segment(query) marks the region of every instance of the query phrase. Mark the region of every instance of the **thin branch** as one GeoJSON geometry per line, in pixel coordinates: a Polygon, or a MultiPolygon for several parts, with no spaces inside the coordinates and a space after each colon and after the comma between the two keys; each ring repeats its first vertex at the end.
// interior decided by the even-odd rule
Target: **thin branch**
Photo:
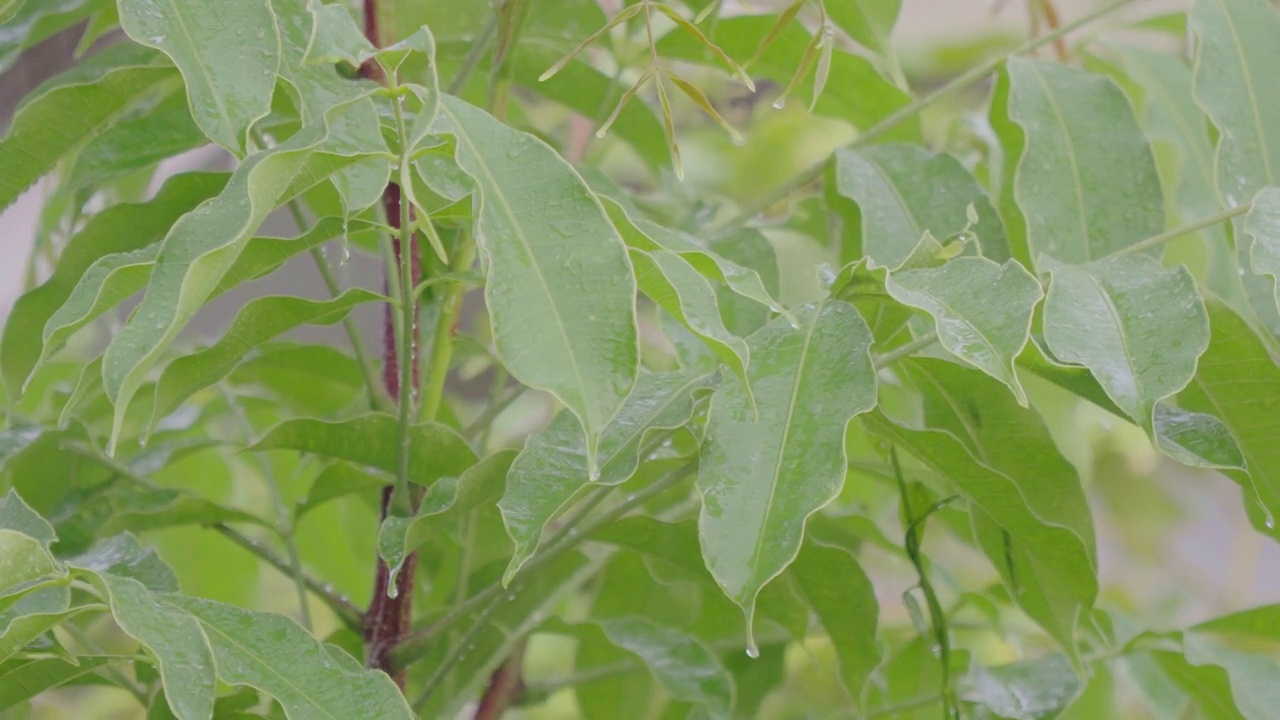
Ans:
{"type": "MultiPolygon", "coordinates": [[[[860,134],[850,146],[857,147],[865,145],[885,135],[903,122],[915,116],[944,98],[979,81],[997,69],[1008,57],[1029,53],[1137,0],[1116,0],[1046,34],[1030,40],[1006,55],[995,57],[957,76],[939,88],[890,114],[860,134]]],[[[822,176],[828,163],[824,160],[812,166],[749,205],[727,221],[712,227],[713,231],[724,232],[746,224],[766,210],[822,176]]]]}
{"type": "Polygon", "coordinates": [[[938,336],[936,332],[930,332],[922,336],[873,358],[873,367],[878,370],[884,368],[929,346],[938,341],[938,336]]]}
{"type": "Polygon", "coordinates": [[[1252,203],[1247,203],[1228,209],[1181,227],[1173,229],[1146,239],[1115,253],[1117,255],[1124,254],[1141,253],[1178,238],[1221,223],[1248,212],[1252,207],[1252,203]]]}

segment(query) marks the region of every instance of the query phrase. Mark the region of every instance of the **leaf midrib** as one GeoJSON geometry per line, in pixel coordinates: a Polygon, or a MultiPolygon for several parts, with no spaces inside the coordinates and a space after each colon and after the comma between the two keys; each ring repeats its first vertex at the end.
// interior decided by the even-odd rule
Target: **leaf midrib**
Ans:
{"type": "Polygon", "coordinates": [[[1068,162],[1073,180],[1073,188],[1075,192],[1078,219],[1082,236],[1082,247],[1086,261],[1094,259],[1090,243],[1087,213],[1083,189],[1083,182],[1076,156],[1075,144],[1061,109],[1049,85],[1034,64],[1028,63],[1025,66],[1035,78],[1044,91],[1044,96],[1056,117],[1066,146],[1068,162]]]}
{"type": "Polygon", "coordinates": [[[1267,178],[1267,185],[1275,185],[1275,175],[1270,159],[1269,147],[1263,130],[1264,126],[1257,100],[1257,95],[1250,72],[1250,65],[1243,53],[1243,45],[1235,24],[1233,16],[1223,0],[1219,0],[1218,4],[1221,8],[1225,27],[1230,33],[1234,41],[1232,45],[1240,65],[1241,74],[1247,89],[1247,95],[1254,121],[1253,125],[1267,178]]]}

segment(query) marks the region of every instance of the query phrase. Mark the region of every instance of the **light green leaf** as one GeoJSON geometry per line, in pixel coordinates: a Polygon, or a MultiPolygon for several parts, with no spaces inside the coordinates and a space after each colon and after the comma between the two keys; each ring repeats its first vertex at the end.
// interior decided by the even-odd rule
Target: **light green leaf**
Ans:
{"type": "Polygon", "coordinates": [[[86,612],[95,612],[106,610],[106,605],[88,604],[56,612],[44,613],[35,613],[16,618],[5,627],[0,627],[0,663],[6,661],[28,644],[62,622],[86,612]]]}
{"type": "Polygon", "coordinates": [[[0,609],[9,604],[15,596],[31,588],[33,583],[49,576],[63,573],[61,566],[52,556],[48,545],[55,539],[52,527],[31,509],[14,490],[10,489],[6,496],[0,500],[0,559],[0,600],[0,609]]]}
{"type": "Polygon", "coordinates": [[[312,33],[307,45],[303,65],[344,62],[352,68],[360,68],[364,61],[372,56],[376,50],[356,24],[349,7],[337,4],[323,4],[316,0],[309,0],[306,8],[313,20],[312,33]]]}
{"type": "Polygon", "coordinates": [[[140,532],[184,525],[210,526],[228,522],[252,524],[272,528],[270,523],[252,514],[221,505],[183,490],[159,487],[150,489],[134,485],[126,485],[82,498],[72,514],[58,523],[59,536],[68,543],[129,531],[140,532]]]}
{"type": "Polygon", "coordinates": [[[142,105],[117,121],[92,139],[76,154],[62,186],[68,190],[101,185],[168,158],[206,144],[207,140],[191,117],[184,95],[180,89],[152,103],[142,105]]]}
{"type": "Polygon", "coordinates": [[[281,342],[258,347],[225,380],[232,385],[264,390],[287,405],[298,409],[300,415],[330,417],[351,406],[366,390],[359,362],[339,349],[330,346],[281,342]]]}
{"type": "Polygon", "coordinates": [[[1280,16],[1267,0],[1196,0],[1189,17],[1189,27],[1199,41],[1194,70],[1194,96],[1219,132],[1215,160],[1218,190],[1228,206],[1236,206],[1246,202],[1265,186],[1280,186],[1280,128],[1274,121],[1280,114],[1280,94],[1275,87],[1274,69],[1280,64],[1280,46],[1273,41],[1280,31],[1280,16]]]}
{"type": "MultiPolygon", "coordinates": [[[[1273,280],[1280,281],[1280,187],[1268,187],[1260,190],[1254,198],[1250,209],[1244,220],[1244,232],[1253,239],[1250,245],[1250,264],[1255,273],[1273,276],[1273,280]]],[[[1280,284],[1274,283],[1273,297],[1280,312],[1280,284]]]]}
{"type": "Polygon", "coordinates": [[[276,18],[266,0],[229,0],[215,4],[192,0],[173,0],[165,4],[149,0],[119,0],[121,28],[137,43],[160,50],[170,57],[182,73],[195,120],[211,140],[240,156],[245,154],[247,132],[252,123],[267,114],[280,60],[280,42],[276,18]]]}
{"type": "MultiPolygon", "coordinates": [[[[373,468],[394,474],[397,468],[398,446],[397,419],[389,414],[371,413],[344,421],[332,423],[314,419],[296,419],[283,422],[273,428],[249,450],[257,452],[280,449],[289,449],[323,456],[373,468]]],[[[457,476],[477,462],[477,457],[463,439],[452,429],[437,423],[424,423],[412,427],[409,478],[416,483],[428,485],[442,477],[457,476]]]]}
{"type": "Polygon", "coordinates": [[[57,161],[77,146],[90,140],[104,131],[135,101],[175,77],[173,69],[162,64],[154,52],[125,43],[109,48],[88,61],[42,85],[26,97],[14,116],[7,135],[0,141],[0,156],[7,158],[5,171],[0,177],[0,211],[12,204],[20,194],[53,168],[57,161]]]}
{"type": "Polygon", "coordinates": [[[1234,437],[1222,421],[1210,414],[1191,412],[1162,403],[1156,405],[1153,434],[1158,448],[1174,459],[1189,466],[1222,469],[1246,470],[1244,457],[1234,437]]]}
{"type": "MultiPolygon", "coordinates": [[[[1061,64],[1010,57],[1007,66],[1009,84],[1007,113],[1025,134],[1025,144],[1013,182],[1016,201],[1026,222],[1025,231],[1031,257],[1039,265],[1043,254],[1066,263],[1082,263],[1103,258],[1164,230],[1164,202],[1153,155],[1124,94],[1109,80],[1061,64]]],[[[1006,154],[1017,150],[1005,147],[1006,154]]]]}
{"type": "Polygon", "coordinates": [[[1059,453],[1041,417],[1034,411],[1017,405],[998,383],[946,361],[911,357],[898,366],[922,395],[925,427],[945,431],[966,447],[974,459],[1015,484],[1017,497],[1038,522],[1071,532],[1070,542],[1057,551],[1070,554],[1074,567],[1091,568],[1087,576],[1072,578],[1075,587],[1062,588],[1060,576],[1034,559],[1028,548],[1006,534],[984,509],[972,508],[978,542],[999,573],[1015,603],[1060,643],[1074,662],[1076,655],[1074,631],[1078,620],[1091,608],[1097,592],[1095,535],[1088,504],[1075,468],[1059,453]]]}
{"type": "Polygon", "coordinates": [[[844,436],[849,420],[876,404],[876,382],[869,351],[872,339],[867,326],[852,306],[838,300],[807,306],[797,313],[798,328],[779,317],[749,338],[753,359],[748,375],[757,404],[769,411],[757,413],[739,383],[723,383],[713,395],[697,483],[703,501],[699,524],[704,561],[726,594],[745,610],[749,638],[759,591],[793,561],[801,543],[806,518],[835,497],[843,483],[846,462],[844,436]]]}
{"type": "Polygon", "coordinates": [[[161,593],[172,593],[178,591],[178,580],[172,569],[161,560],[153,547],[145,546],[133,535],[125,533],[98,542],[86,552],[69,561],[73,567],[101,574],[106,573],[118,578],[127,578],[141,584],[146,590],[161,593]]]}
{"type": "Polygon", "coordinates": [[[455,478],[442,478],[427,490],[413,518],[387,517],[379,528],[378,539],[379,555],[391,570],[392,578],[388,583],[389,588],[395,587],[394,579],[406,557],[432,538],[442,526],[455,522],[475,509],[495,502],[502,497],[508,471],[517,454],[513,451],[500,451],[480,461],[455,478]]]}
{"type": "Polygon", "coordinates": [[[611,642],[639,656],[670,695],[677,699],[702,705],[710,718],[728,718],[733,707],[735,691],[732,678],[714,653],[695,638],[685,633],[666,628],[648,619],[639,617],[624,617],[599,621],[599,625],[611,642]]]}
{"type": "Polygon", "coordinates": [[[215,344],[196,353],[179,358],[166,367],[156,387],[153,410],[147,433],[153,430],[158,422],[176,409],[194,393],[219,381],[228,375],[249,351],[276,336],[301,324],[331,325],[340,321],[357,305],[385,299],[379,295],[356,287],[328,301],[317,301],[290,296],[271,296],[255,299],[241,309],[227,331],[215,344]]]}
{"type": "Polygon", "coordinates": [[[508,582],[536,549],[548,522],[566,508],[577,493],[593,482],[602,485],[618,485],[631,478],[636,471],[646,436],[659,429],[672,429],[682,427],[692,417],[696,393],[714,386],[715,376],[692,372],[673,372],[658,374],[642,374],[630,396],[616,417],[604,430],[600,438],[600,468],[596,477],[592,477],[585,448],[570,416],[560,412],[546,431],[528,437],[524,449],[512,464],[499,507],[508,533],[516,545],[504,578],[508,582]]]}
{"type": "MultiPolygon", "coordinates": [[[[1006,545],[1014,552],[1012,570],[1006,562],[996,564],[1002,574],[1007,570],[1023,584],[1034,588],[1033,582],[1045,587],[1041,592],[1059,608],[1072,605],[1081,610],[1091,609],[1097,593],[1096,571],[1090,552],[1079,532],[1061,524],[1059,517],[1045,501],[1056,499],[1062,491],[1056,491],[1048,498],[1032,496],[1035,488],[1046,488],[1049,477],[1026,479],[1031,473],[1017,473],[979,461],[950,430],[912,430],[897,424],[877,412],[863,417],[868,429],[909,452],[931,471],[948,480],[956,493],[968,502],[976,517],[988,521],[998,540],[1007,537],[1006,545]]],[[[998,456],[999,463],[1012,462],[1015,455],[998,456]]],[[[1078,618],[1065,629],[1074,630],[1078,618]]],[[[1069,649],[1074,649],[1074,643],[1066,643],[1069,649]]],[[[1044,436],[1042,429],[1034,435],[1044,436]]]]}
{"type": "Polygon", "coordinates": [[[1211,338],[1190,383],[1178,396],[1178,404],[1184,410],[1212,415],[1222,423],[1233,437],[1243,458],[1247,472],[1228,469],[1223,471],[1244,488],[1245,504],[1256,528],[1279,538],[1275,518],[1280,515],[1280,444],[1276,443],[1270,428],[1275,412],[1275,398],[1280,397],[1280,371],[1264,343],[1243,319],[1220,302],[1208,302],[1211,338]]]}
{"type": "Polygon", "coordinates": [[[892,59],[893,51],[890,38],[900,11],[901,0],[847,0],[823,5],[825,10],[831,20],[855,41],[873,52],[892,59]]]}
{"type": "Polygon", "coordinates": [[[317,475],[304,499],[299,501],[294,512],[295,521],[316,508],[332,500],[354,493],[381,489],[392,483],[390,476],[383,476],[365,471],[347,462],[339,461],[328,465],[317,475]]]}
{"type": "Polygon", "coordinates": [[[14,490],[10,489],[4,498],[0,500],[0,529],[17,533],[32,539],[40,546],[47,548],[55,539],[54,531],[51,525],[27,505],[23,500],[14,490]]]}
{"type": "MultiPolygon", "coordinates": [[[[834,155],[828,186],[838,196],[852,202],[851,208],[841,214],[846,223],[841,258],[846,264],[868,256],[881,266],[897,267],[909,257],[926,231],[943,240],[968,229],[967,207],[972,205],[979,219],[972,230],[978,237],[984,256],[999,263],[1010,258],[1010,249],[1002,221],[979,184],[957,159],[947,154],[931,154],[918,147],[905,145],[886,145],[859,149],[839,149],[834,155]]],[[[850,205],[844,202],[836,202],[837,207],[850,205]]]]}
{"type": "Polygon", "coordinates": [[[577,416],[585,432],[588,467],[594,470],[600,433],[618,411],[634,383],[638,369],[638,347],[634,300],[635,282],[622,240],[583,181],[551,147],[530,135],[515,131],[474,107],[452,97],[444,97],[440,110],[438,132],[457,137],[456,162],[477,184],[475,239],[489,261],[485,295],[492,322],[497,354],[514,377],[529,386],[554,394],[577,416]],[[524,179],[535,176],[542,180],[532,187],[524,179]]]}
{"type": "Polygon", "coordinates": [[[385,145],[365,148],[364,153],[351,149],[349,136],[329,134],[330,120],[338,129],[351,122],[377,122],[370,104],[358,102],[329,111],[322,122],[305,126],[285,143],[254,154],[239,165],[221,194],[175,223],[163,242],[144,297],[135,312],[104,353],[103,383],[116,411],[110,447],[114,447],[127,406],[146,375],[168,345],[195,312],[211,296],[246,245],[252,233],[278,204],[296,195],[357,160],[385,150],[385,145]]]}
{"type": "Polygon", "coordinates": [[[93,673],[116,658],[108,657],[81,657],[76,658],[76,665],[61,658],[27,659],[11,660],[0,664],[0,713],[7,710],[46,691],[93,673]]]}
{"type": "Polygon", "coordinates": [[[1002,266],[984,258],[960,257],[933,268],[905,269],[888,273],[885,283],[886,290],[896,300],[908,306],[920,309],[932,316],[942,346],[959,358],[1005,384],[1025,407],[1027,400],[1014,368],[1015,360],[1028,342],[1033,312],[1043,296],[1039,282],[1016,260],[1007,260],[1002,266]]]}
{"type": "Polygon", "coordinates": [[[1251,649],[1248,645],[1238,649],[1222,642],[1213,634],[1188,631],[1183,634],[1183,649],[1187,662],[1194,666],[1212,665],[1223,669],[1230,681],[1230,695],[1241,715],[1248,720],[1275,720],[1280,717],[1280,664],[1276,660],[1278,647],[1275,642],[1258,645],[1255,640],[1251,649]]]}
{"type": "Polygon", "coordinates": [[[835,649],[839,663],[841,680],[856,708],[862,706],[863,687],[881,659],[877,638],[878,604],[874,588],[854,556],[843,550],[816,544],[811,541],[804,544],[789,571],[796,581],[802,594],[827,632],[835,649]]]}
{"type": "Polygon", "coordinates": [[[76,24],[103,7],[113,4],[110,0],[28,0],[20,3],[13,16],[3,21],[4,26],[0,34],[0,72],[7,70],[17,59],[23,50],[36,44],[66,28],[76,24]]]}
{"type": "Polygon", "coordinates": [[[1197,360],[1209,343],[1208,319],[1194,281],[1185,267],[1166,270],[1154,260],[1143,256],[1118,256],[1077,268],[1042,258],[1041,266],[1053,276],[1044,307],[1044,335],[1049,350],[1063,362],[1087,366],[1112,400],[1145,430],[1152,431],[1155,404],[1184,388],[1195,373],[1197,360]]]}
{"type": "Polygon", "coordinates": [[[1065,657],[1061,655],[1051,655],[1035,660],[1017,662],[994,667],[975,666],[967,681],[970,687],[963,695],[964,699],[984,707],[996,716],[1010,720],[1038,720],[1055,717],[1070,704],[1082,690],[1082,683],[1065,657]]]}
{"type": "Polygon", "coordinates": [[[713,286],[699,273],[679,256],[669,251],[661,250],[646,252],[632,249],[630,253],[640,291],[681,323],[710,348],[721,361],[726,364],[745,386],[750,355],[746,342],[725,328],[713,286]]]}
{"type": "Polygon", "coordinates": [[[225,183],[226,175],[214,173],[187,173],[171,177],[147,203],[115,205],[90,218],[83,229],[74,235],[63,249],[53,273],[43,284],[18,298],[8,316],[0,346],[0,362],[5,383],[15,399],[41,353],[41,347],[35,342],[49,318],[67,299],[90,266],[104,256],[145,247],[159,240],[178,217],[219,191],[225,183]]]}

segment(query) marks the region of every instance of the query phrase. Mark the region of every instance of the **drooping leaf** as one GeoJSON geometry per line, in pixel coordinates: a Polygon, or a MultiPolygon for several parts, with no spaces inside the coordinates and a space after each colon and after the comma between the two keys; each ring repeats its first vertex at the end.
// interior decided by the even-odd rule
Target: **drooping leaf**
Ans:
{"type": "Polygon", "coordinates": [[[1190,383],[1178,396],[1179,407],[1187,411],[1212,415],[1227,429],[1235,441],[1247,471],[1224,469],[1224,473],[1240,484],[1244,492],[1245,504],[1256,528],[1277,537],[1275,517],[1280,516],[1280,450],[1269,429],[1270,418],[1274,416],[1273,402],[1280,390],[1280,372],[1266,346],[1245,321],[1223,304],[1212,300],[1208,303],[1210,340],[1190,383]]]}
{"type": "Polygon", "coordinates": [[[477,182],[476,240],[489,261],[485,295],[493,325],[497,353],[512,375],[527,385],[550,392],[564,402],[581,423],[585,433],[588,465],[594,469],[599,434],[620,408],[635,381],[639,365],[634,301],[635,281],[622,242],[598,202],[572,168],[545,143],[507,127],[484,112],[452,97],[445,97],[440,108],[438,132],[455,136],[457,164],[477,182]],[[543,179],[534,187],[523,181],[532,173],[543,179]]]}
{"type": "Polygon", "coordinates": [[[972,230],[978,237],[984,256],[999,263],[1010,258],[1010,252],[1002,221],[977,181],[954,157],[946,154],[932,154],[913,146],[895,144],[857,149],[839,149],[831,166],[829,187],[838,196],[851,202],[849,211],[841,213],[846,222],[840,260],[846,264],[867,256],[882,266],[897,267],[907,259],[927,230],[936,238],[945,239],[968,228],[967,206],[972,205],[979,218],[972,230]]]}
{"type": "Polygon", "coordinates": [[[757,412],[739,383],[723,383],[713,395],[697,483],[703,501],[699,524],[705,564],[728,596],[744,609],[750,634],[758,592],[793,561],[800,547],[805,519],[837,495],[845,475],[844,432],[851,418],[875,406],[876,383],[869,352],[872,336],[853,306],[834,300],[806,307],[797,313],[798,328],[783,318],[776,319],[749,338],[753,361],[747,375],[758,406],[769,410],[757,412]]]}
{"type": "MultiPolygon", "coordinates": [[[[1112,81],[1057,63],[1014,58],[1008,59],[1008,117],[1021,128],[1026,143],[1018,160],[1013,195],[1025,219],[1025,231],[1031,259],[1039,266],[1042,254],[1066,263],[1080,263],[1101,259],[1164,230],[1164,202],[1153,154],[1125,96],[1112,81]]],[[[1005,147],[1006,157],[1018,149],[1005,147]]]]}
{"type": "Polygon", "coordinates": [[[12,16],[3,20],[4,32],[0,34],[0,72],[7,70],[17,59],[23,50],[40,42],[64,29],[76,24],[100,9],[111,4],[110,0],[30,0],[19,4],[12,16]]]}
{"type": "Polygon", "coordinates": [[[121,117],[78,151],[64,181],[65,189],[77,189],[101,185],[157,162],[206,144],[207,140],[192,118],[181,88],[151,104],[145,104],[121,117]]]}
{"type": "Polygon", "coordinates": [[[148,432],[198,390],[216,383],[230,373],[247,352],[275,336],[302,324],[329,325],[340,321],[357,305],[382,299],[380,295],[358,288],[354,288],[328,301],[316,301],[290,296],[270,296],[256,299],[242,309],[224,335],[215,344],[196,353],[179,358],[167,366],[158,382],[148,432]]]}
{"type": "Polygon", "coordinates": [[[600,467],[597,478],[591,477],[585,448],[571,418],[564,413],[559,414],[546,431],[530,436],[522,452],[513,462],[499,507],[507,530],[516,547],[504,578],[507,582],[536,550],[546,524],[565,508],[577,493],[589,484],[618,485],[631,478],[639,464],[646,437],[656,430],[680,428],[693,414],[695,393],[713,386],[715,376],[686,371],[657,374],[642,374],[630,396],[616,417],[605,429],[600,438],[600,467]]]}
{"type": "Polygon", "coordinates": [[[1012,720],[1039,720],[1056,716],[1069,705],[1082,690],[1082,683],[1065,657],[1061,655],[1051,655],[1039,659],[992,667],[975,666],[968,679],[969,689],[964,695],[965,699],[990,710],[995,716],[1012,720]]]}
{"type": "Polygon", "coordinates": [[[884,285],[890,296],[905,305],[923,310],[933,317],[938,336],[942,346],[959,358],[1005,384],[1024,406],[1027,400],[1014,368],[1015,360],[1028,342],[1033,312],[1043,296],[1039,282],[1015,259],[1000,265],[984,258],[960,257],[933,268],[910,268],[888,273],[884,285]]]}
{"type": "Polygon", "coordinates": [[[221,195],[176,222],[163,242],[145,294],[138,308],[106,350],[103,362],[104,387],[116,408],[112,437],[115,441],[124,412],[145,376],[167,346],[218,285],[243,250],[253,232],[272,209],[345,166],[385,150],[384,143],[354,151],[348,136],[330,133],[330,120],[337,128],[348,122],[376,122],[371,105],[358,102],[331,110],[322,121],[307,126],[281,145],[253,154],[238,166],[221,195]]]}
{"type": "MultiPolygon", "coordinates": [[[[329,422],[313,419],[296,419],[283,422],[273,428],[248,450],[259,451],[287,449],[310,453],[369,467],[393,474],[397,471],[398,444],[397,421],[393,415],[371,413],[340,422],[329,422]]],[[[424,423],[412,427],[409,478],[412,482],[427,485],[442,477],[457,476],[477,462],[477,457],[463,439],[452,429],[437,423],[424,423]]]]}
{"type": "Polygon", "coordinates": [[[268,112],[277,69],[280,62],[280,43],[276,19],[267,0],[230,0],[214,5],[194,0],[181,0],[160,4],[146,0],[119,0],[121,28],[137,43],[160,50],[169,56],[182,73],[195,120],[210,139],[238,155],[244,156],[249,126],[268,112]]]}
{"type": "Polygon", "coordinates": [[[716,655],[694,637],[661,626],[648,619],[637,617],[604,619],[599,625],[611,642],[641,657],[659,682],[673,698],[702,705],[710,718],[728,718],[733,705],[735,692],[733,682],[716,655]]]}
{"type": "Polygon", "coordinates": [[[879,607],[873,586],[854,556],[843,550],[816,544],[811,541],[803,546],[789,570],[797,582],[801,592],[826,630],[835,648],[840,668],[840,678],[856,707],[862,707],[863,686],[882,658],[877,638],[879,607]]]}
{"type": "Polygon", "coordinates": [[[1160,402],[1155,409],[1153,434],[1158,448],[1174,459],[1189,466],[1222,469],[1246,470],[1244,457],[1235,439],[1225,424],[1214,415],[1192,412],[1160,402]]]}
{"type": "Polygon", "coordinates": [[[1154,260],[1141,256],[1118,256],[1077,268],[1047,259],[1042,265],[1053,276],[1044,307],[1044,336],[1050,352],[1063,361],[1088,367],[1113,401],[1143,428],[1151,431],[1155,404],[1185,387],[1195,372],[1196,362],[1209,343],[1209,325],[1202,298],[1185,266],[1166,271],[1154,260]]]}
{"type": "Polygon", "coordinates": [[[105,51],[90,60],[49,81],[28,95],[14,116],[8,132],[0,142],[0,154],[7,158],[5,171],[0,179],[0,211],[12,204],[20,194],[53,168],[56,162],[74,148],[103,132],[131,103],[176,77],[173,68],[163,64],[154,52],[125,42],[105,51]]]}
{"type": "MultiPolygon", "coordinates": [[[[1275,281],[1280,281],[1280,187],[1269,187],[1261,189],[1254,198],[1243,225],[1244,232],[1251,238],[1250,258],[1252,270],[1259,274],[1270,275],[1275,281]]],[[[1277,283],[1273,294],[1276,301],[1277,309],[1280,312],[1280,283],[1277,283]]]]}

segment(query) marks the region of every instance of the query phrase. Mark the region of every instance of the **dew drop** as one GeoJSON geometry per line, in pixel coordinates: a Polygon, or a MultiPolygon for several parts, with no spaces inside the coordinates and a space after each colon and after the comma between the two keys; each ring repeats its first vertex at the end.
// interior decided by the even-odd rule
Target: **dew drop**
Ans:
{"type": "Polygon", "coordinates": [[[607,134],[607,128],[602,127],[596,131],[595,136],[598,139],[604,139],[607,134]]]}
{"type": "Polygon", "coordinates": [[[777,110],[783,110],[786,106],[786,97],[780,97],[772,103],[772,107],[777,110]]]}
{"type": "Polygon", "coordinates": [[[754,645],[749,645],[745,651],[747,656],[752,659],[758,659],[760,654],[758,647],[754,645]]]}
{"type": "Polygon", "coordinates": [[[512,602],[516,600],[516,594],[514,593],[508,593],[506,597],[506,599],[510,602],[512,602]]]}
{"type": "Polygon", "coordinates": [[[1268,512],[1264,520],[1264,524],[1267,530],[1271,530],[1275,529],[1276,522],[1274,516],[1268,512]]]}

